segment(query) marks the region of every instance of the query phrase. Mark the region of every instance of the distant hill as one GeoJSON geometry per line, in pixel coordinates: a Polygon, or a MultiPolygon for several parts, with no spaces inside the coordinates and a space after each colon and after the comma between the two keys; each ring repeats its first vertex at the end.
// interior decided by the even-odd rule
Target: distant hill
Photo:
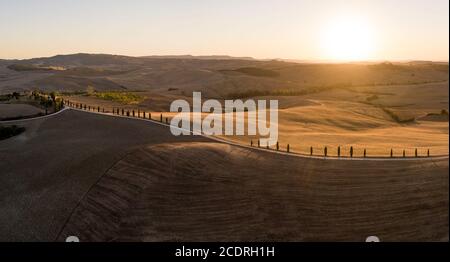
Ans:
{"type": "Polygon", "coordinates": [[[39,89],[45,91],[77,92],[85,91],[89,85],[101,91],[124,90],[132,90],[153,91],[160,95],[188,95],[195,91],[200,91],[211,97],[228,97],[237,94],[247,97],[255,94],[268,95],[297,95],[322,91],[333,88],[344,88],[360,86],[369,86],[430,83],[448,81],[449,73],[448,63],[384,63],[303,63],[274,60],[259,60],[248,57],[234,57],[221,55],[203,56],[182,55],[178,56],[156,56],[134,57],[118,55],[79,53],[21,60],[0,60],[0,93],[39,89]]]}
{"type": "Polygon", "coordinates": [[[165,60],[169,59],[196,60],[255,60],[250,57],[235,57],[218,55],[216,56],[195,56],[189,55],[157,56],[151,56],[135,57],[118,55],[102,54],[97,54],[77,53],[79,54],[59,55],[51,57],[44,57],[20,60],[15,60],[14,63],[17,64],[47,66],[65,66],[69,67],[80,66],[88,66],[125,65],[140,65],[148,63],[151,60],[165,60]]]}
{"type": "Polygon", "coordinates": [[[99,54],[92,54],[78,53],[80,54],[62,55],[58,55],[51,57],[36,58],[24,60],[20,60],[19,64],[20,63],[32,64],[45,65],[70,66],[94,66],[115,65],[138,64],[142,63],[140,58],[135,57],[123,56],[119,55],[99,54]]]}
{"type": "Polygon", "coordinates": [[[190,59],[209,60],[255,60],[254,58],[250,57],[236,57],[224,55],[219,55],[203,56],[183,55],[171,55],[161,56],[155,55],[157,56],[145,56],[141,58],[160,59],[190,59]]]}

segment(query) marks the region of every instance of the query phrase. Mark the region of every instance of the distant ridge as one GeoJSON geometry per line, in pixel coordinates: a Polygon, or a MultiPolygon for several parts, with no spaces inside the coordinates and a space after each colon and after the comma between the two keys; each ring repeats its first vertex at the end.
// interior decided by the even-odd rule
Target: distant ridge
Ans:
{"type": "Polygon", "coordinates": [[[120,55],[106,54],[99,54],[77,53],[78,54],[57,55],[50,57],[43,57],[18,60],[0,60],[0,63],[13,62],[19,64],[29,64],[46,66],[49,65],[72,66],[93,66],[116,65],[140,65],[152,60],[174,60],[178,59],[183,60],[234,60],[257,61],[253,58],[249,57],[235,57],[223,55],[202,56],[182,55],[156,56],[145,56],[137,57],[120,55]]]}
{"type": "Polygon", "coordinates": [[[250,57],[236,57],[225,55],[214,55],[204,56],[184,55],[154,55],[150,56],[142,56],[142,58],[163,59],[190,59],[211,60],[255,60],[254,58],[250,57]]]}

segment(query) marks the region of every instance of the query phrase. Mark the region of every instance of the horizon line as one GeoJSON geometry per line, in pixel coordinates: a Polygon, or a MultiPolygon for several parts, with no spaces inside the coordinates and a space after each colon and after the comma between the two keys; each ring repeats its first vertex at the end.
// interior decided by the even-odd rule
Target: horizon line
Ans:
{"type": "Polygon", "coordinates": [[[278,61],[300,63],[372,63],[395,62],[403,63],[414,62],[448,63],[449,63],[449,59],[445,60],[413,59],[374,59],[352,60],[326,59],[312,59],[290,58],[259,58],[251,56],[238,56],[223,54],[194,55],[192,54],[170,54],[160,55],[156,54],[146,55],[129,55],[113,53],[101,53],[76,52],[72,53],[57,54],[46,56],[38,56],[22,58],[0,58],[0,60],[9,61],[14,61],[16,60],[21,61],[35,59],[40,59],[51,58],[59,56],[84,55],[101,55],[120,56],[134,58],[147,58],[158,57],[162,58],[167,57],[191,57],[194,59],[197,57],[226,57],[238,59],[250,59],[260,61],[278,61]]]}

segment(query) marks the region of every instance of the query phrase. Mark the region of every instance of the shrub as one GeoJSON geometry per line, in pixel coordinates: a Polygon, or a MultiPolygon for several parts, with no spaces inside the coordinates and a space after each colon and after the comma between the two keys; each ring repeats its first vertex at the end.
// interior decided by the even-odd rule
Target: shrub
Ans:
{"type": "Polygon", "coordinates": [[[13,96],[17,101],[19,99],[20,95],[18,92],[13,92],[12,94],[12,98],[13,96]]]}
{"type": "Polygon", "coordinates": [[[136,104],[145,99],[141,96],[133,93],[127,92],[94,92],[90,94],[87,95],[92,96],[93,96],[97,98],[110,101],[114,101],[126,104],[136,104]]]}
{"type": "Polygon", "coordinates": [[[15,125],[7,127],[0,126],[0,140],[6,139],[20,134],[25,131],[25,128],[23,127],[18,127],[15,125]]]}

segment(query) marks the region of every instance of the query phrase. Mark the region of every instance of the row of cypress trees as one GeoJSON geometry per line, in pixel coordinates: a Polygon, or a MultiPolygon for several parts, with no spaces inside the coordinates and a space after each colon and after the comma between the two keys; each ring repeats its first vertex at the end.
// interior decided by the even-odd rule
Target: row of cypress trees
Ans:
{"type": "MultiPolygon", "coordinates": [[[[329,152],[327,146],[323,147],[323,152],[318,154],[315,154],[314,149],[312,146],[309,149],[309,155],[312,156],[314,155],[327,157],[329,152]]],[[[355,151],[353,146],[351,146],[349,150],[349,152],[348,156],[352,158],[352,157],[356,157],[355,155],[355,151]]],[[[339,157],[343,156],[342,153],[341,146],[337,146],[337,157],[339,157]]],[[[367,157],[368,157],[366,148],[363,151],[362,157],[366,158],[367,157]]],[[[419,157],[418,149],[416,148],[414,151],[414,157],[419,157]]],[[[275,148],[276,151],[280,151],[280,146],[279,142],[277,142],[275,148]]],[[[291,152],[291,148],[289,143],[286,146],[286,152],[291,152]]],[[[392,148],[390,151],[390,156],[391,158],[395,157],[394,151],[392,148]]],[[[407,157],[406,152],[407,151],[403,149],[401,157],[407,157]]],[[[262,147],[260,140],[258,138],[257,143],[257,147],[260,148],[262,147]]],[[[430,157],[430,149],[427,149],[426,157],[430,157]]],[[[252,139],[250,143],[251,147],[255,146],[252,139]]],[[[266,144],[266,149],[270,149],[271,148],[267,145],[266,144]]]]}

